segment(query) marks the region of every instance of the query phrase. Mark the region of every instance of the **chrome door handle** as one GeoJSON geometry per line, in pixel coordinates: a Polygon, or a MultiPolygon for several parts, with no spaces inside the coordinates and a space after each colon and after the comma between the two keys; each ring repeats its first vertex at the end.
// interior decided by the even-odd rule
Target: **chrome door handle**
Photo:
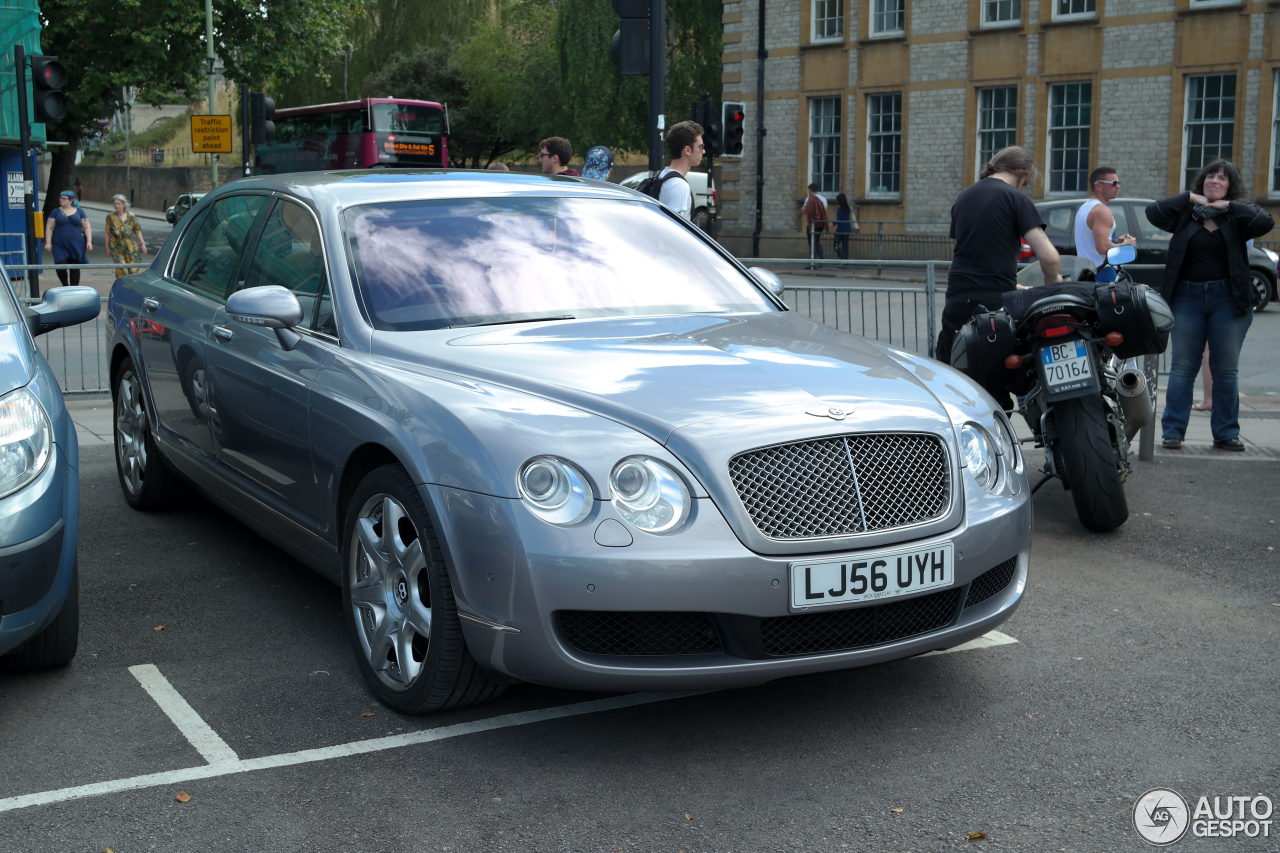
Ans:
{"type": "Polygon", "coordinates": [[[213,327],[212,332],[213,336],[220,341],[227,342],[232,340],[234,336],[234,332],[231,328],[221,325],[213,327]]]}
{"type": "Polygon", "coordinates": [[[159,300],[153,297],[147,297],[142,300],[142,305],[146,310],[154,312],[160,308],[161,304],[159,300]]]}

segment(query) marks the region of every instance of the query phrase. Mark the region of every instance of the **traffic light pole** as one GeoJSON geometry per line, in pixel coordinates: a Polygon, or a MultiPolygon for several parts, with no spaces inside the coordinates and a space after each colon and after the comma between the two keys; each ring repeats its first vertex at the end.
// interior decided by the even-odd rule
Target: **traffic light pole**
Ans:
{"type": "Polygon", "coordinates": [[[650,13],[649,112],[649,168],[653,173],[664,167],[665,95],[666,63],[665,59],[666,9],[666,0],[651,0],[650,13]]]}
{"type": "MultiPolygon", "coordinates": [[[[19,120],[19,144],[23,170],[23,184],[24,236],[26,263],[37,264],[37,250],[34,223],[34,170],[32,166],[30,152],[31,145],[29,116],[26,89],[26,54],[21,44],[14,46],[15,71],[17,82],[17,96],[19,120]]],[[[29,296],[37,299],[40,295],[38,270],[28,269],[29,296]]]]}

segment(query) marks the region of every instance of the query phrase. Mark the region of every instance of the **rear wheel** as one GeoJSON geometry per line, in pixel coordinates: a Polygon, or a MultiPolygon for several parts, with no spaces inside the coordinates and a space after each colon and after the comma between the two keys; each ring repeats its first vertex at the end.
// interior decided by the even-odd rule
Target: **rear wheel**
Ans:
{"type": "Polygon", "coordinates": [[[1085,527],[1096,532],[1111,531],[1127,521],[1128,507],[1104,402],[1100,396],[1087,396],[1055,404],[1052,413],[1055,430],[1058,469],[1071,493],[1078,518],[1085,527]]]}
{"type": "Polygon", "coordinates": [[[0,658],[5,668],[11,670],[30,670],[64,666],[72,660],[78,647],[79,608],[78,603],[78,567],[73,571],[70,589],[58,615],[45,629],[12,652],[0,658]]]}
{"type": "Polygon", "coordinates": [[[343,605],[350,636],[360,669],[374,693],[385,703],[401,713],[419,714],[468,705],[495,697],[506,686],[476,664],[466,647],[452,589],[441,551],[417,488],[400,466],[388,465],[370,472],[356,489],[347,511],[344,527],[343,605]]]}
{"type": "Polygon", "coordinates": [[[142,386],[132,362],[126,361],[119,369],[114,387],[114,440],[116,464],[119,482],[126,501],[135,509],[148,510],[160,508],[171,499],[173,491],[173,476],[161,458],[152,436],[142,386]]]}
{"type": "Polygon", "coordinates": [[[1254,300],[1253,311],[1258,312],[1264,311],[1270,302],[1273,288],[1272,283],[1268,276],[1261,270],[1250,268],[1250,277],[1254,300]]]}

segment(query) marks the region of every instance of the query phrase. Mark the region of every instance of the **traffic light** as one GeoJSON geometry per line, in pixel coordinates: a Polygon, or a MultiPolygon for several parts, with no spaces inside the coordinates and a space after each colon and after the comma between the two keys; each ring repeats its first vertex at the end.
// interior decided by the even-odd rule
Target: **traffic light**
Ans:
{"type": "Polygon", "coordinates": [[[68,106],[67,98],[62,91],[68,80],[66,69],[56,56],[30,55],[32,76],[33,106],[34,121],[55,124],[62,122],[66,117],[68,106]]]}
{"type": "Polygon", "coordinates": [[[714,116],[714,105],[708,94],[704,93],[693,105],[693,120],[703,128],[703,141],[705,148],[705,154],[710,157],[720,156],[720,124],[714,116]]]}
{"type": "Polygon", "coordinates": [[[257,92],[250,92],[251,140],[252,144],[262,144],[269,143],[274,139],[275,131],[274,119],[275,109],[275,103],[273,99],[257,92]]]}
{"type": "Polygon", "coordinates": [[[741,157],[743,153],[745,126],[745,108],[743,102],[725,102],[722,106],[721,137],[721,156],[728,157],[741,157]]]}
{"type": "Polygon", "coordinates": [[[612,0],[612,5],[620,17],[619,28],[611,38],[610,55],[623,76],[648,76],[650,68],[650,0],[612,0]]]}

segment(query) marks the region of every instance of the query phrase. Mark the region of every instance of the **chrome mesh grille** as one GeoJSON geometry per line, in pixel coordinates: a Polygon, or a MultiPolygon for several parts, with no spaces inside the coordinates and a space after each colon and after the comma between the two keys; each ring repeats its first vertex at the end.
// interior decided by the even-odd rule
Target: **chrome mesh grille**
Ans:
{"type": "Polygon", "coordinates": [[[752,521],[764,536],[774,539],[800,539],[854,534],[890,529],[941,518],[949,508],[951,487],[946,451],[941,439],[930,434],[860,434],[817,439],[754,450],[734,457],[729,464],[730,477],[752,521]]]}

